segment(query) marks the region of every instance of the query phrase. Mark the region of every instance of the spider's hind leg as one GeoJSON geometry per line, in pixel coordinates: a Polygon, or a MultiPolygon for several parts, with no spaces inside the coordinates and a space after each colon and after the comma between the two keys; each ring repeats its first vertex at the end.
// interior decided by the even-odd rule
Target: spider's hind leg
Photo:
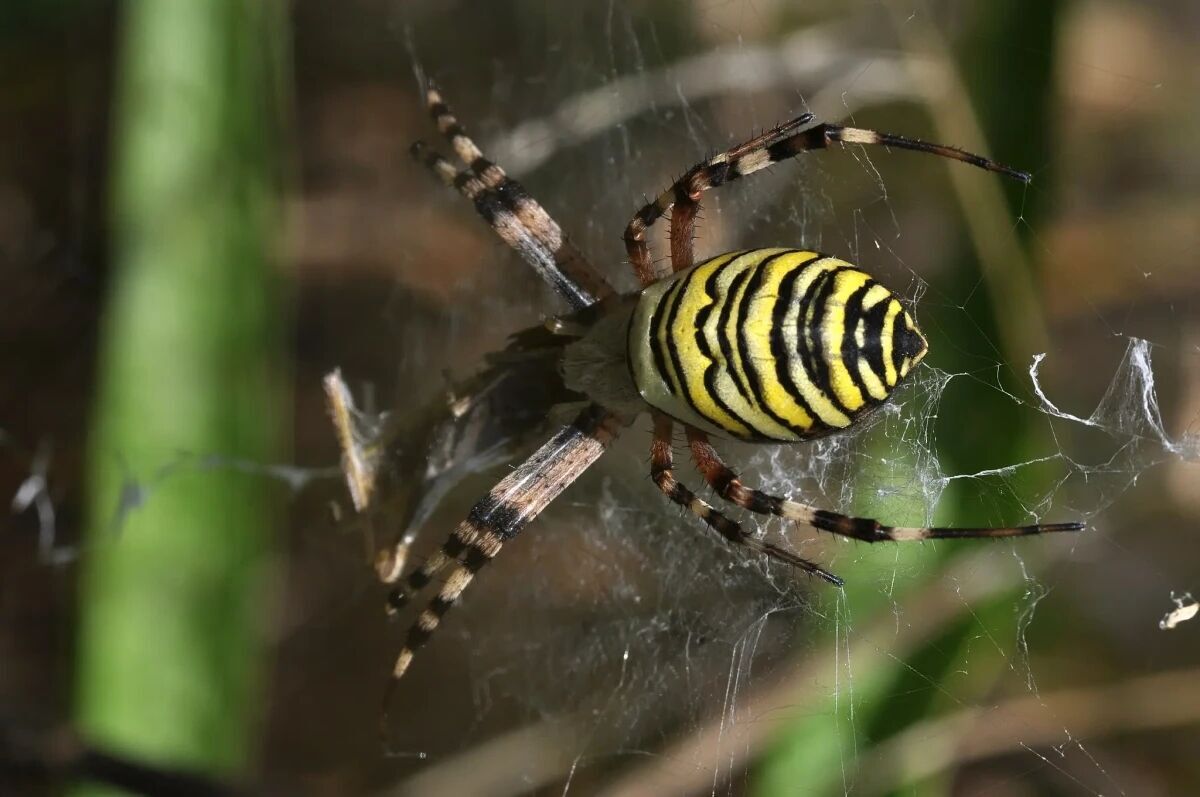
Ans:
{"type": "Polygon", "coordinates": [[[456,603],[477,572],[497,555],[504,543],[512,539],[552,501],[601,456],[621,429],[622,419],[593,403],[503,479],[482,499],[475,504],[464,521],[457,526],[441,550],[408,578],[405,587],[392,593],[403,596],[426,585],[438,571],[453,562],[453,568],[438,593],[410,627],[396,661],[384,699],[384,721],[391,696],[399,680],[407,671],[415,654],[428,640],[441,623],[443,615],[456,603]]]}
{"type": "Polygon", "coordinates": [[[724,499],[750,511],[797,521],[817,529],[866,542],[907,541],[932,539],[1013,537],[1065,531],[1079,531],[1085,527],[1082,523],[1074,522],[1003,527],[948,528],[944,527],[895,527],[885,525],[874,519],[853,517],[820,509],[809,505],[774,496],[744,485],[735,472],[726,465],[704,432],[688,427],[687,434],[690,448],[698,469],[712,489],[724,499]]]}
{"type": "Polygon", "coordinates": [[[713,530],[731,543],[749,548],[773,559],[799,568],[836,586],[843,586],[842,579],[815,563],[770,543],[764,542],[745,530],[736,522],[714,508],[675,478],[673,467],[672,432],[673,422],[671,418],[659,412],[654,412],[654,430],[651,451],[651,476],[657,487],[674,503],[687,509],[713,530]]]}

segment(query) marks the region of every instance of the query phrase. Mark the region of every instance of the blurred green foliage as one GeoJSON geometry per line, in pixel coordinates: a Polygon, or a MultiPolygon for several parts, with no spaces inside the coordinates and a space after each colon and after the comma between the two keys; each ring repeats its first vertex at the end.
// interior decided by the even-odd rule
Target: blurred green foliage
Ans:
{"type": "Polygon", "coordinates": [[[112,206],[114,273],[103,325],[102,361],[92,443],[89,549],[81,591],[77,711],[81,728],[94,742],[155,761],[219,771],[237,770],[251,754],[260,707],[268,550],[274,516],[270,482],[229,464],[276,461],[281,455],[280,286],[269,255],[276,234],[278,49],[269,43],[283,34],[275,3],[251,4],[234,0],[146,0],[125,5],[121,35],[112,206]],[[224,466],[197,467],[207,455],[218,457],[224,466]]]}
{"type": "MultiPolygon", "coordinates": [[[[956,707],[935,686],[952,668],[963,667],[970,654],[965,646],[973,627],[990,625],[998,613],[1010,614],[1016,590],[972,607],[972,622],[954,621],[913,654],[889,660],[891,664],[873,668],[855,667],[853,690],[832,696],[826,709],[802,716],[783,732],[758,765],[755,793],[767,797],[791,794],[799,783],[811,794],[835,794],[854,779],[856,755],[901,730],[956,707]],[[830,734],[831,717],[839,732],[830,734]]],[[[969,96],[978,101],[988,140],[1004,142],[986,151],[1000,161],[1031,169],[1044,163],[1048,144],[1047,107],[1052,94],[1053,28],[1057,3],[1020,2],[977,15],[960,56],[976,79],[969,96]],[[1036,58],[1023,46],[1013,46],[1014,41],[1033,46],[1036,58]]],[[[943,397],[942,414],[958,419],[957,434],[939,436],[938,457],[946,472],[978,472],[995,466],[996,462],[1021,462],[1037,449],[1043,429],[1029,426],[1013,402],[987,385],[970,382],[943,397]]],[[[981,358],[994,357],[993,341],[1004,340],[996,320],[997,304],[987,300],[991,286],[976,253],[963,240],[952,280],[961,296],[971,294],[970,286],[977,285],[970,316],[957,312],[936,318],[939,338],[956,342],[935,358],[938,365],[954,373],[970,372],[981,358]]],[[[996,521],[980,517],[971,480],[951,483],[939,504],[938,524],[975,525],[996,521]]],[[[972,691],[989,692],[1001,663],[992,655],[971,663],[972,682],[958,692],[959,700],[972,691]]],[[[886,608],[874,585],[851,582],[847,588],[847,601],[860,613],[873,614],[886,608]]],[[[854,508],[860,513],[899,522],[924,522],[905,507],[878,500],[854,508]]],[[[1038,206],[1024,204],[1025,186],[1007,184],[1013,215],[1032,222],[1038,206]]],[[[1030,324],[1042,317],[1043,309],[1032,303],[1021,307],[999,307],[1030,324]]],[[[937,778],[920,785],[922,794],[951,794],[953,779],[937,778]]],[[[1023,522],[1016,497],[1003,502],[1002,513],[1009,522],[1023,522]]],[[[953,556],[953,546],[942,546],[939,553],[922,551],[927,561],[953,556]]],[[[1034,493],[1046,489],[1051,482],[1025,484],[1034,493]]],[[[919,784],[896,783],[894,795],[919,784]]],[[[875,445],[879,457],[887,457],[886,441],[875,445]]],[[[1011,361],[1025,356],[1027,352],[1002,352],[1011,361]]],[[[1020,264],[991,264],[989,268],[1022,268],[1020,264]]],[[[871,559],[895,555],[889,551],[873,553],[871,559]]],[[[937,569],[929,568],[929,578],[936,578],[937,569]]],[[[965,214],[979,211],[966,206],[965,214]]],[[[908,584],[910,593],[920,584],[908,584]]]]}

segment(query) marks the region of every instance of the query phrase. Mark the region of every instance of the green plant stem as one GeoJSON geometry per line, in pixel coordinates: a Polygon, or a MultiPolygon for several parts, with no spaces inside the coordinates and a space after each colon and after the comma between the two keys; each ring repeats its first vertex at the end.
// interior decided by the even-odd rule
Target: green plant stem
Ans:
{"type": "Polygon", "coordinates": [[[113,276],[106,312],[90,460],[89,529],[80,598],[77,716],[81,731],[92,741],[148,761],[225,773],[246,763],[254,728],[263,656],[264,576],[273,517],[270,482],[222,462],[267,462],[281,457],[279,297],[268,254],[275,231],[273,81],[279,21],[274,5],[222,0],[141,0],[124,6],[114,143],[113,276]]]}

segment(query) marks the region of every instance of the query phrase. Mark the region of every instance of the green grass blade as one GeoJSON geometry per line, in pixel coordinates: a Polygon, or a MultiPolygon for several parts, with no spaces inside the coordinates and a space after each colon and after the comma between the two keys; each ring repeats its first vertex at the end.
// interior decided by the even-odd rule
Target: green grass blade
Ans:
{"type": "Polygon", "coordinates": [[[77,711],[80,728],[94,742],[141,759],[217,772],[234,771],[245,762],[256,715],[263,655],[264,581],[273,515],[270,482],[222,462],[278,460],[281,424],[278,293],[268,255],[276,218],[272,138],[275,134],[272,41],[279,33],[273,5],[220,0],[142,1],[125,6],[114,142],[113,224],[114,268],[105,321],[90,463],[89,534],[81,592],[77,711]]]}

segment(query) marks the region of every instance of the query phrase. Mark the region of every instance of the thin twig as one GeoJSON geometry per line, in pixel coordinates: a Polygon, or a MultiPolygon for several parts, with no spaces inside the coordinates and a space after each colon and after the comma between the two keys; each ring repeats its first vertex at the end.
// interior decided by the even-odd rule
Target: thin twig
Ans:
{"type": "Polygon", "coordinates": [[[912,725],[876,747],[860,762],[855,783],[857,794],[881,794],[976,761],[1031,748],[1044,748],[1052,745],[1081,744],[1080,740],[1115,734],[1200,724],[1200,667],[1158,673],[1099,687],[1027,695],[989,708],[975,707],[912,725]]]}
{"type": "Polygon", "coordinates": [[[381,791],[378,797],[416,797],[420,795],[453,794],[459,797],[492,797],[524,794],[537,787],[563,778],[573,765],[585,734],[575,718],[559,721],[543,721],[499,735],[461,753],[424,769],[398,786],[381,791]]]}
{"type": "MultiPolygon", "coordinates": [[[[1018,236],[999,182],[994,179],[981,179],[962,169],[948,168],[947,172],[959,201],[969,233],[977,254],[1001,339],[1001,348],[1008,358],[1019,361],[1047,348],[1048,335],[1029,257],[1018,236]]],[[[929,69],[930,58],[942,67],[938,70],[944,79],[942,85],[932,86],[921,81],[917,72],[912,73],[912,85],[921,93],[920,100],[928,108],[937,133],[936,140],[954,142],[973,151],[989,152],[969,91],[954,66],[953,58],[946,40],[924,15],[907,15],[892,7],[896,27],[906,54],[902,69],[924,72],[929,69]]]]}

